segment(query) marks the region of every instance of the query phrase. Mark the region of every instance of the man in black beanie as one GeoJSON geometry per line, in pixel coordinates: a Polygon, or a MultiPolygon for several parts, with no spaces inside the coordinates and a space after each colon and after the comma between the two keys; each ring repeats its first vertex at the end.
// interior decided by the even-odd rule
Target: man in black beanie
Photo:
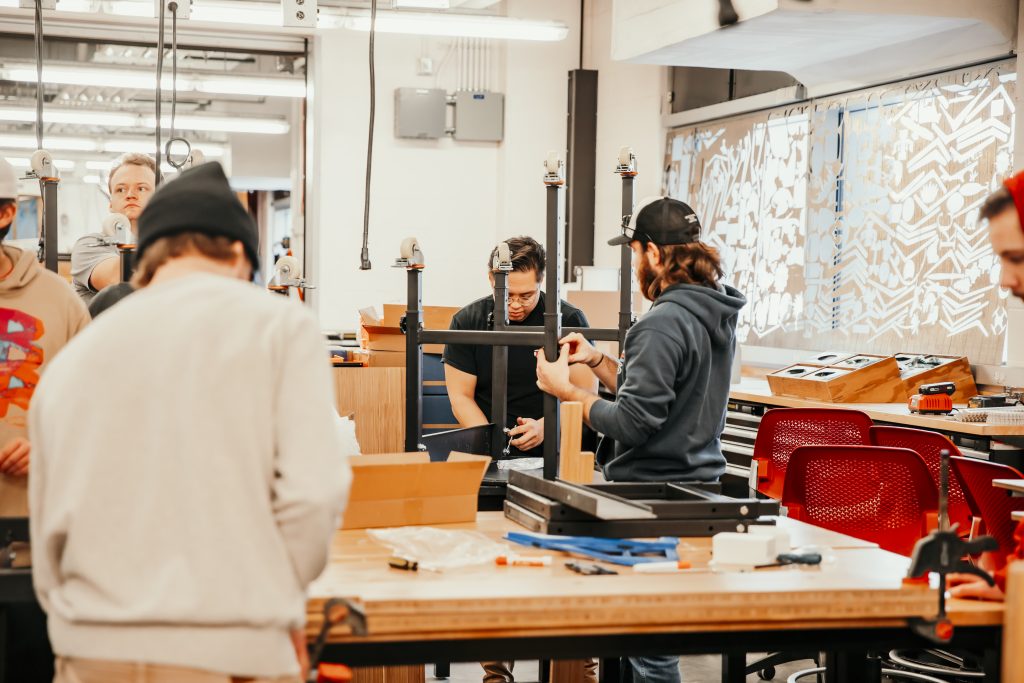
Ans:
{"type": "Polygon", "coordinates": [[[256,226],[233,193],[219,164],[211,163],[191,169],[156,192],[140,218],[136,284],[145,286],[95,321],[56,358],[38,387],[29,420],[35,450],[30,489],[34,587],[47,616],[59,683],[117,683],[121,681],[187,682],[236,677],[257,682],[298,683],[305,661],[305,588],[323,570],[350,479],[340,438],[328,358],[316,320],[302,307],[249,284],[258,262],[256,226]]]}

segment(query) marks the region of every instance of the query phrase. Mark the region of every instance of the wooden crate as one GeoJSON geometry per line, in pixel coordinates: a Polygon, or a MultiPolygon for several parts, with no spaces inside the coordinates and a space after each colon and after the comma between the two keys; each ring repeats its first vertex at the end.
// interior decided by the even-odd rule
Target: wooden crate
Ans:
{"type": "Polygon", "coordinates": [[[904,402],[907,397],[905,385],[900,375],[899,368],[894,358],[867,354],[835,354],[838,358],[835,364],[824,366],[804,363],[787,367],[768,375],[768,383],[774,395],[784,396],[831,403],[881,403],[904,402]]]}
{"type": "MultiPolygon", "coordinates": [[[[905,363],[901,363],[901,375],[903,379],[907,397],[917,393],[920,385],[941,382],[953,382],[957,388],[956,392],[953,396],[954,403],[966,403],[969,398],[978,394],[978,390],[974,380],[969,361],[966,357],[930,356],[943,362],[939,365],[932,368],[918,371],[908,371],[905,363]]],[[[916,358],[924,354],[899,353],[895,355],[896,360],[907,358],[916,358]]]]}

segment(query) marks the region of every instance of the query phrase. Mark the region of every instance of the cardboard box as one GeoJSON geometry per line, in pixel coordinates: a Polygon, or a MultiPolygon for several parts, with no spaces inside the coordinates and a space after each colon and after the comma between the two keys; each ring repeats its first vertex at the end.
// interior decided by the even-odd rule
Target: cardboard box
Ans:
{"type": "MultiPolygon", "coordinates": [[[[406,352],[406,338],[400,327],[401,318],[405,315],[406,306],[397,304],[385,304],[383,317],[378,316],[375,309],[371,307],[360,310],[361,328],[361,341],[364,348],[371,351],[406,352]]],[[[425,329],[449,329],[452,317],[460,308],[452,307],[425,306],[423,310],[423,325],[425,329]]],[[[444,344],[423,344],[424,353],[442,354],[444,344]]]]}
{"type": "Polygon", "coordinates": [[[348,506],[344,514],[342,528],[348,529],[471,522],[476,519],[478,492],[490,457],[453,452],[447,462],[430,462],[428,453],[404,453],[356,456],[349,458],[353,476],[348,506]]]}

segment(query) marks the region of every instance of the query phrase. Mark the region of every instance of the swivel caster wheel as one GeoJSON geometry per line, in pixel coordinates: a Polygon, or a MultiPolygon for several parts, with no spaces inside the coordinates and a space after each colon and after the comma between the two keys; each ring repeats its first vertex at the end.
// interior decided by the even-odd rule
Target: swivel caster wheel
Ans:
{"type": "Polygon", "coordinates": [[[769,681],[774,680],[776,675],[776,671],[774,666],[768,666],[758,671],[757,675],[759,679],[765,681],[769,681]]]}

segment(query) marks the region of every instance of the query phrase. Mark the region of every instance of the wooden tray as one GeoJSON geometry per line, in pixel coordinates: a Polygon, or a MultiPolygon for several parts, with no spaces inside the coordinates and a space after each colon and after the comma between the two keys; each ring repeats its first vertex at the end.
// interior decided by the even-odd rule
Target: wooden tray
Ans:
{"type": "Polygon", "coordinates": [[[820,354],[817,358],[832,355],[838,358],[832,365],[817,367],[810,363],[803,363],[787,367],[768,375],[767,379],[773,395],[784,396],[831,403],[882,403],[903,402],[907,400],[906,386],[900,374],[895,358],[870,354],[820,354]]]}

